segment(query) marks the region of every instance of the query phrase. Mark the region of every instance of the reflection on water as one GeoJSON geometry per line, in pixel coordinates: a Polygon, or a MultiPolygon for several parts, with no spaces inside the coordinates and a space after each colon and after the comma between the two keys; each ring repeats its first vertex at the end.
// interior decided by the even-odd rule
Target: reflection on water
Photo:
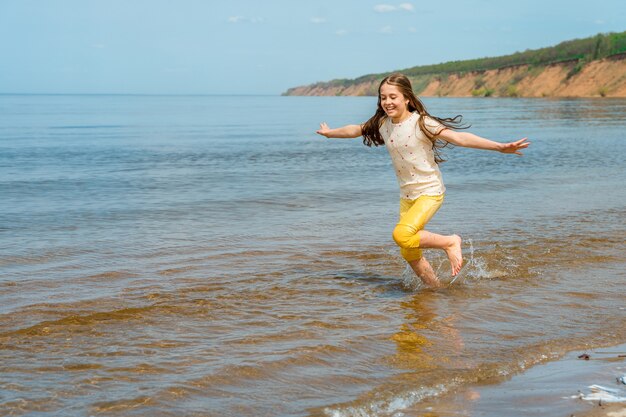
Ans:
{"type": "Polygon", "coordinates": [[[447,314],[437,315],[437,300],[431,290],[425,290],[413,295],[410,299],[399,303],[405,311],[405,321],[391,338],[397,345],[397,353],[393,357],[392,361],[395,367],[412,373],[421,374],[428,372],[441,371],[442,376],[450,369],[464,369],[469,366],[463,359],[464,342],[461,334],[456,327],[456,319],[454,311],[447,314]]]}
{"type": "Polygon", "coordinates": [[[463,235],[466,266],[453,283],[443,253],[425,251],[436,272],[450,285],[439,291],[423,289],[403,262],[390,236],[397,214],[397,186],[385,150],[365,148],[359,141],[328,141],[312,133],[322,119],[334,126],[366,120],[376,102],[373,98],[219,97],[63,96],[0,96],[0,415],[210,415],[353,416],[425,413],[424,407],[463,415],[465,398],[444,406],[428,400],[471,384],[497,381],[577,348],[623,343],[626,338],[626,313],[623,309],[626,208],[623,132],[626,119],[625,100],[426,99],[431,112],[441,116],[462,113],[474,132],[503,141],[528,135],[534,143],[523,158],[459,148],[446,150],[449,161],[441,166],[448,191],[446,202],[428,226],[434,231],[463,235]],[[254,111],[240,119],[240,106],[254,111]]]}

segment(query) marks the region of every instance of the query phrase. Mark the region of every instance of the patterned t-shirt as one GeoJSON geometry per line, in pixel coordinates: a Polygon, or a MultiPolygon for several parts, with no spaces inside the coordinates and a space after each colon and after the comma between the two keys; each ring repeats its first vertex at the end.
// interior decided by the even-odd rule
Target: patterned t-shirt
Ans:
{"type": "MultiPolygon", "coordinates": [[[[423,195],[435,196],[443,194],[445,190],[440,170],[435,160],[431,141],[420,129],[418,122],[420,115],[414,111],[409,118],[395,125],[388,116],[381,125],[380,132],[384,140],[387,149],[390,154],[400,188],[400,198],[413,200],[423,195]]],[[[425,123],[426,128],[435,135],[445,128],[438,121],[426,116],[425,123]]]]}

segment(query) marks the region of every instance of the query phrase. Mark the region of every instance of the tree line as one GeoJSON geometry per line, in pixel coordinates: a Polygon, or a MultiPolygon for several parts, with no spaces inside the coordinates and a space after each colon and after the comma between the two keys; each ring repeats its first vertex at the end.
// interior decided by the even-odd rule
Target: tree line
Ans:
{"type": "MultiPolygon", "coordinates": [[[[504,56],[483,58],[459,61],[451,61],[434,65],[416,66],[398,71],[410,77],[416,77],[428,75],[446,75],[454,73],[480,72],[490,70],[494,70],[523,65],[542,66],[566,62],[576,62],[580,68],[584,63],[626,53],[626,32],[599,34],[588,38],[565,41],[555,46],[520,52],[504,56]]],[[[322,82],[312,85],[318,87],[348,87],[352,85],[381,79],[390,73],[364,75],[355,79],[338,79],[327,82],[322,82]]]]}

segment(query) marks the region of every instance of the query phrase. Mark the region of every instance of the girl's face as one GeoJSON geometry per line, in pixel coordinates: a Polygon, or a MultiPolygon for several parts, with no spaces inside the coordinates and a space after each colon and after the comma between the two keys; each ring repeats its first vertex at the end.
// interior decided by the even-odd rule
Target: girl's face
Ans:
{"type": "Polygon", "coordinates": [[[408,105],[409,101],[401,92],[397,86],[391,85],[386,83],[381,86],[379,98],[381,106],[389,118],[396,122],[403,119],[408,116],[408,105]]]}

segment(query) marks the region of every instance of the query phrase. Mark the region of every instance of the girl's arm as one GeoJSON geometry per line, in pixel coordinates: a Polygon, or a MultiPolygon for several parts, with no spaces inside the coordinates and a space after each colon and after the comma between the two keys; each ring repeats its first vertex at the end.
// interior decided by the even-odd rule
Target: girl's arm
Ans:
{"type": "Polygon", "coordinates": [[[468,132],[460,132],[449,129],[446,129],[439,133],[437,137],[458,146],[478,149],[498,151],[498,152],[510,154],[523,155],[519,150],[527,148],[531,143],[527,141],[527,137],[514,142],[502,143],[489,140],[468,132]]]}
{"type": "Polygon", "coordinates": [[[358,137],[362,135],[362,125],[347,125],[340,128],[330,129],[328,125],[325,122],[320,124],[320,129],[315,132],[319,134],[328,138],[354,138],[358,137]]]}

